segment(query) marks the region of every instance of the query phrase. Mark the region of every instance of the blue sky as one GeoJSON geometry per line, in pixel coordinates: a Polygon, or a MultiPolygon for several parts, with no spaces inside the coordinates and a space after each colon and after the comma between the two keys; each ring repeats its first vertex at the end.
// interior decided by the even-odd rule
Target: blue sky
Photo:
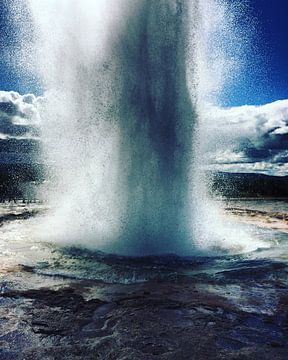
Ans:
{"type": "Polygon", "coordinates": [[[246,59],[244,67],[238,76],[238,80],[231,84],[222,100],[225,105],[231,106],[235,106],[247,104],[261,105],[282,99],[288,99],[288,0],[247,0],[246,15],[241,20],[251,33],[250,38],[251,43],[245,55],[246,59]]]}
{"type": "MultiPolygon", "coordinates": [[[[242,0],[247,4],[245,12],[239,12],[240,29],[248,29],[249,41],[244,56],[244,65],[229,86],[224,87],[221,103],[225,108],[216,107],[211,109],[207,106],[205,137],[207,141],[206,152],[207,163],[214,170],[237,172],[258,172],[277,175],[288,175],[288,0],[242,0]]],[[[37,152],[37,141],[41,141],[38,130],[37,103],[42,100],[34,96],[22,96],[16,93],[41,95],[41,86],[34,71],[25,71],[27,60],[19,56],[20,43],[18,37],[20,32],[12,22],[12,15],[8,9],[14,1],[20,2],[22,7],[20,12],[21,22],[30,22],[28,13],[25,9],[26,0],[0,0],[0,162],[29,162],[34,159],[37,152]],[[22,61],[22,66],[18,65],[19,57],[22,61]]],[[[22,40],[26,44],[32,41],[33,34],[21,33],[22,40]]],[[[239,0],[226,0],[232,4],[239,0]]],[[[240,45],[235,42],[235,48],[240,45]]],[[[240,38],[239,43],[244,40],[240,38]]]]}
{"type": "MultiPolygon", "coordinates": [[[[251,28],[251,45],[246,53],[246,64],[238,75],[236,80],[227,87],[221,101],[222,104],[228,106],[236,106],[245,104],[258,105],[272,102],[276,100],[288,98],[288,0],[245,0],[248,6],[246,7],[245,16],[240,16],[240,21],[242,21],[245,27],[251,28]]],[[[40,93],[39,83],[33,74],[21,71],[11,61],[11,53],[13,55],[13,51],[17,53],[17,31],[11,21],[11,16],[7,8],[7,4],[13,1],[5,0],[0,2],[0,90],[14,90],[23,94],[31,92],[36,94],[40,93]]],[[[29,21],[29,17],[26,12],[24,16],[25,21],[29,21]]]]}
{"type": "MultiPolygon", "coordinates": [[[[20,68],[17,63],[19,61],[17,58],[17,54],[19,54],[20,42],[19,32],[15,26],[12,19],[13,19],[12,13],[16,11],[11,4],[13,4],[13,0],[2,0],[0,3],[0,90],[4,90],[8,91],[13,90],[23,94],[28,93],[33,93],[39,95],[41,92],[39,82],[35,74],[22,70],[26,67],[20,68]]],[[[18,5],[18,12],[20,8],[21,16],[21,19],[26,22],[30,21],[28,12],[25,8],[25,1],[22,1],[21,8],[18,5]]],[[[29,34],[31,40],[33,34],[29,34]]]]}

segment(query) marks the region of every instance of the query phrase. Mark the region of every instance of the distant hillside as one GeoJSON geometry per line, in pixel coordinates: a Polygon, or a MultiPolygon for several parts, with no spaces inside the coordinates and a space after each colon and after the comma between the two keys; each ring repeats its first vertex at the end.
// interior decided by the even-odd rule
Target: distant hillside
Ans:
{"type": "Polygon", "coordinates": [[[1,184],[5,183],[14,182],[39,181],[43,180],[43,169],[42,165],[38,164],[1,164],[0,162],[0,182],[1,184]]]}
{"type": "Polygon", "coordinates": [[[35,199],[35,190],[37,185],[44,180],[43,169],[42,165],[30,164],[0,164],[0,201],[22,199],[35,199]]]}
{"type": "MultiPolygon", "coordinates": [[[[288,197],[288,176],[283,177],[271,176],[253,173],[231,173],[220,172],[209,174],[210,182],[210,192],[215,195],[221,195],[229,198],[246,197],[288,197]]],[[[43,181],[45,177],[42,165],[22,164],[0,164],[0,201],[19,199],[25,199],[34,198],[37,185],[43,181]]]]}
{"type": "Polygon", "coordinates": [[[281,177],[252,173],[229,173],[219,172],[211,175],[211,193],[218,194],[227,197],[288,197],[288,176],[281,177]]]}

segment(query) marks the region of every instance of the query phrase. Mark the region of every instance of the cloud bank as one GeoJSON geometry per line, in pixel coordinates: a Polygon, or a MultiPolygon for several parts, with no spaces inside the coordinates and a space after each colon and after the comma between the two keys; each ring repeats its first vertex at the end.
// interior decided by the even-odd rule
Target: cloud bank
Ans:
{"type": "MultiPolygon", "coordinates": [[[[206,107],[202,115],[203,119],[201,130],[202,149],[203,157],[202,161],[205,167],[212,171],[257,172],[276,175],[288,175],[288,100],[280,100],[272,103],[260,106],[244,106],[228,108],[221,108],[213,106],[206,107]]],[[[42,161],[39,157],[39,144],[41,140],[39,128],[41,121],[38,108],[43,102],[44,97],[36,97],[32,94],[21,95],[16,92],[0,91],[0,163],[21,162],[42,161]]]]}
{"type": "Polygon", "coordinates": [[[40,117],[37,109],[37,105],[41,99],[36,97],[32,94],[20,95],[19,93],[12,91],[0,91],[0,163],[29,163],[35,161],[39,150],[39,140],[40,136],[39,131],[39,127],[40,117]]]}
{"type": "Polygon", "coordinates": [[[209,164],[208,168],[221,171],[248,172],[258,172],[277,175],[288,175],[288,100],[280,100],[272,103],[260,106],[244,106],[229,108],[224,108],[210,107],[205,111],[204,116],[205,125],[202,130],[205,141],[203,145],[204,152],[203,161],[209,164]]]}

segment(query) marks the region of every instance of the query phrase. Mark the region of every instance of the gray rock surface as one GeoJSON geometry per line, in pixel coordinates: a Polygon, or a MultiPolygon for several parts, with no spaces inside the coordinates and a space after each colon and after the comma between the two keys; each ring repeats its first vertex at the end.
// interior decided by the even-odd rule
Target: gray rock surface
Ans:
{"type": "Polygon", "coordinates": [[[168,277],[158,280],[149,280],[145,282],[125,284],[117,283],[109,284],[101,281],[73,280],[50,276],[49,286],[40,286],[45,284],[45,276],[24,267],[16,267],[5,274],[6,283],[2,281],[0,316],[1,333],[0,340],[0,360],[7,360],[97,359],[138,360],[214,360],[221,359],[244,360],[287,359],[288,349],[288,305],[287,268],[285,264],[266,262],[257,265],[253,262],[244,271],[241,267],[218,272],[212,275],[201,273],[191,276],[179,275],[175,280],[168,277]]]}

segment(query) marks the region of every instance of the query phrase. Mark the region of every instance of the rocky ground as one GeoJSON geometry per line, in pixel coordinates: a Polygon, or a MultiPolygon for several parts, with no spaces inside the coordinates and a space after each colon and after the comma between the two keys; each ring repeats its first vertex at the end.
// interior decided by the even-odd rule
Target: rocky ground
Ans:
{"type": "Polygon", "coordinates": [[[251,209],[247,209],[228,207],[225,210],[228,215],[237,217],[237,221],[242,221],[246,223],[259,224],[263,227],[272,228],[270,229],[280,230],[284,232],[288,232],[288,213],[280,212],[263,211],[251,209]]]}
{"type": "MultiPolygon", "coordinates": [[[[142,360],[257,360],[288,360],[288,267],[286,261],[244,256],[226,256],[222,258],[181,258],[173,256],[144,258],[132,258],[105,256],[75,249],[61,250],[47,246],[42,252],[41,245],[17,243],[9,247],[5,235],[1,241],[0,290],[0,360],[7,360],[142,360]],[[23,265],[23,254],[39,251],[39,255],[32,266],[23,265]],[[48,254],[48,261],[38,261],[48,254]]],[[[7,222],[16,223],[34,215],[34,210],[24,208],[20,211],[3,210],[0,217],[0,226],[7,222]]],[[[240,209],[228,209],[232,215],[244,219],[257,219],[269,216],[262,212],[248,213],[240,209]]],[[[286,224],[287,219],[281,218],[276,213],[275,220],[286,224]]]]}
{"type": "Polygon", "coordinates": [[[130,360],[171,360],[215,360],[219,359],[240,360],[287,359],[288,349],[288,305],[287,266],[281,263],[266,261],[249,261],[244,264],[240,262],[233,268],[211,274],[199,273],[192,275],[184,275],[182,271],[166,278],[138,283],[123,284],[119,283],[108,284],[100,281],[74,280],[58,276],[50,277],[35,273],[32,268],[20,266],[6,270],[2,275],[0,318],[1,331],[0,344],[0,360],[105,359],[130,360]]]}

